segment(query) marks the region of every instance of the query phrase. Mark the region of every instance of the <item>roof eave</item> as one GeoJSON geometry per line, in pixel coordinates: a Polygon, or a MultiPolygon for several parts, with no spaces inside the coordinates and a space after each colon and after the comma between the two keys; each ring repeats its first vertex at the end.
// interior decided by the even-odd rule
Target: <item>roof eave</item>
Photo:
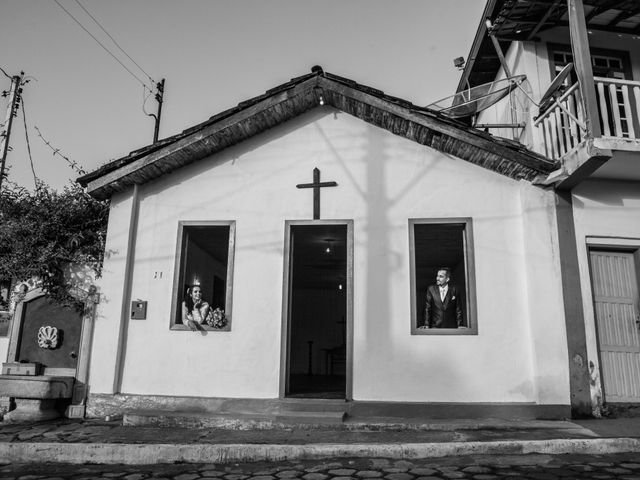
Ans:
{"type": "MultiPolygon", "coordinates": [[[[539,171],[552,171],[556,163],[523,147],[516,149],[511,142],[508,147],[506,141],[469,127],[454,120],[449,119],[434,112],[408,108],[378,97],[338,84],[330,84],[331,80],[324,78],[319,78],[318,85],[328,90],[333,91],[381,110],[428,129],[443,137],[448,137],[506,159],[514,160],[524,167],[539,171]]],[[[342,106],[336,105],[334,100],[333,105],[341,110],[351,114],[355,113],[342,106]]],[[[367,121],[368,120],[360,115],[354,115],[367,121]]],[[[406,132],[403,136],[410,138],[406,132]]],[[[412,140],[420,142],[416,139],[412,140]]]]}
{"type": "Polygon", "coordinates": [[[385,95],[380,91],[334,75],[322,73],[302,80],[285,89],[274,89],[253,101],[244,102],[229,115],[212,116],[212,121],[187,130],[167,144],[135,158],[130,155],[122,165],[100,174],[94,173],[94,177],[86,181],[87,191],[96,198],[103,199],[136,183],[143,183],[218,152],[319,106],[319,94],[323,91],[324,103],[398,135],[469,161],[512,178],[531,180],[542,173],[548,173],[557,167],[556,163],[513,143],[474,129],[436,113],[413,105],[409,102],[385,95]]]}
{"type": "Polygon", "coordinates": [[[126,156],[112,161],[76,179],[83,187],[87,187],[93,181],[111,172],[129,164],[136,160],[168,146],[190,135],[191,133],[199,131],[208,126],[233,115],[250,106],[258,103],[262,100],[275,94],[289,89],[309,79],[315,78],[319,75],[323,74],[322,68],[318,66],[312,67],[312,73],[297,77],[268,91],[261,95],[244,101],[235,106],[217,114],[205,121],[191,127],[179,133],[133,151],[126,156]]]}
{"type": "MultiPolygon", "coordinates": [[[[206,126],[147,154],[134,159],[122,166],[90,180],[85,182],[88,193],[98,199],[106,199],[113,193],[136,183],[141,183],[140,179],[145,177],[154,178],[217,152],[254,135],[250,133],[244,137],[239,136],[228,142],[216,142],[211,140],[217,135],[223,134],[227,130],[237,127],[241,122],[270,109],[277,105],[305,92],[313,95],[313,88],[317,83],[317,76],[313,76],[291,88],[274,94],[227,117],[206,126]]],[[[300,107],[309,110],[316,102],[308,101],[300,107]]]]}

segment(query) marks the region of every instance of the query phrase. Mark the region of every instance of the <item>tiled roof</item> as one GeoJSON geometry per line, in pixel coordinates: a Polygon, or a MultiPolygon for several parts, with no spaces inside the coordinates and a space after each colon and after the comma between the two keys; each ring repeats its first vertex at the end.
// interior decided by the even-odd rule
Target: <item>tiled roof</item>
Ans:
{"type": "Polygon", "coordinates": [[[518,143],[488,134],[402,99],[386,95],[381,91],[358,83],[352,80],[325,72],[316,65],[310,74],[300,76],[269,90],[262,95],[250,99],[178,134],[132,152],[126,156],[111,162],[81,177],[77,181],[88,189],[89,193],[97,198],[105,198],[136,183],[141,184],[238,143],[297,116],[313,108],[320,108],[320,95],[325,106],[334,107],[393,133],[471,162],[512,178],[532,180],[539,175],[546,175],[557,168],[557,163],[528,150],[518,143]]]}

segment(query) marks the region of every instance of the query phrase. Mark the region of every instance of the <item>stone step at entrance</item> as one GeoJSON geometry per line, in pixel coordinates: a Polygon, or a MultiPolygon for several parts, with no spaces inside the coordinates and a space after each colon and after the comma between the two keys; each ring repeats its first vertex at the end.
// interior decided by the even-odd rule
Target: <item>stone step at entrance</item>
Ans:
{"type": "Polygon", "coordinates": [[[347,402],[344,400],[322,399],[308,399],[286,398],[279,401],[279,410],[282,412],[341,412],[345,413],[347,408],[347,402]]]}
{"type": "Polygon", "coordinates": [[[163,413],[143,411],[134,411],[123,414],[123,425],[136,426],[152,426],[198,428],[213,428],[238,430],[253,429],[270,429],[274,428],[296,426],[296,428],[307,428],[312,429],[327,426],[342,425],[345,416],[344,412],[299,412],[290,415],[284,414],[272,415],[274,414],[222,413],[167,412],[163,413]]]}
{"type": "Polygon", "coordinates": [[[315,428],[325,426],[334,426],[343,424],[346,416],[347,405],[344,400],[314,400],[284,399],[269,405],[258,402],[254,403],[241,400],[235,404],[226,401],[224,406],[218,410],[212,411],[182,411],[148,410],[135,410],[127,412],[123,415],[123,424],[134,426],[155,426],[196,428],[267,429],[295,425],[299,428],[315,428]]]}

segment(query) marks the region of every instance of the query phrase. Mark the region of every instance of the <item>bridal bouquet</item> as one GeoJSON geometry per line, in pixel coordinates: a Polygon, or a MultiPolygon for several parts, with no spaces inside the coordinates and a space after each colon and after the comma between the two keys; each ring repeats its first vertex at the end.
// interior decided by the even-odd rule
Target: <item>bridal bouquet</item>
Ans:
{"type": "Polygon", "coordinates": [[[224,328],[227,324],[227,320],[224,311],[219,308],[215,308],[207,317],[206,322],[209,326],[218,329],[224,328]]]}

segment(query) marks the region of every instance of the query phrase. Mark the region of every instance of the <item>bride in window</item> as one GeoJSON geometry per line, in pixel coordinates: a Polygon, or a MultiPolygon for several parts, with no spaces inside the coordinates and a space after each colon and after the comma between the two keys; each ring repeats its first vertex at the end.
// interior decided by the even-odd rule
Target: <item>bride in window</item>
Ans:
{"type": "Polygon", "coordinates": [[[200,285],[194,285],[187,290],[187,297],[182,303],[182,320],[183,324],[188,325],[190,329],[195,331],[200,329],[200,325],[205,325],[211,313],[210,305],[202,299],[202,291],[200,285]]]}

